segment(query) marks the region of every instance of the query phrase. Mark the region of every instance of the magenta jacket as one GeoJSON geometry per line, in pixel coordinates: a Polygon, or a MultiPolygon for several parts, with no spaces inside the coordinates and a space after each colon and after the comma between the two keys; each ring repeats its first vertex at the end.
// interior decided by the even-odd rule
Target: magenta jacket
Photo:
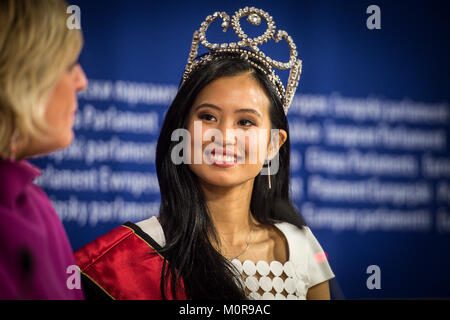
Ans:
{"type": "Polygon", "coordinates": [[[68,266],[75,265],[73,253],[63,226],[51,203],[43,190],[33,183],[34,179],[41,174],[41,171],[26,161],[12,162],[8,160],[0,159],[0,299],[84,299],[82,289],[77,289],[76,282],[73,277],[73,268],[68,266]],[[68,282],[72,284],[68,286],[68,282]]]}

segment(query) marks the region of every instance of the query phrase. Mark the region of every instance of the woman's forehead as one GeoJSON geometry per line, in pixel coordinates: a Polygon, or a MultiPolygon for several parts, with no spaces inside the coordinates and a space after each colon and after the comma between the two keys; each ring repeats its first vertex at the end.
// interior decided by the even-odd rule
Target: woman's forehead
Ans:
{"type": "Polygon", "coordinates": [[[263,114],[267,112],[270,101],[261,85],[258,81],[248,74],[239,75],[228,77],[223,77],[216,79],[203,88],[195,99],[194,108],[202,104],[210,104],[230,110],[245,108],[253,108],[258,110],[263,114]]]}

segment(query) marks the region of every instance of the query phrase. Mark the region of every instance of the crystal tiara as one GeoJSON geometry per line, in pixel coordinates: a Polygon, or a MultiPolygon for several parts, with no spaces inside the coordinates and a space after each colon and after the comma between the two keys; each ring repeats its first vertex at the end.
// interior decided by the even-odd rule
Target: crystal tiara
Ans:
{"type": "Polygon", "coordinates": [[[186,67],[183,75],[182,84],[186,81],[194,70],[204,63],[231,53],[235,53],[263,72],[274,85],[278,95],[282,102],[285,115],[287,113],[297,88],[300,77],[302,65],[302,61],[297,58],[297,54],[296,47],[291,36],[284,30],[279,30],[275,33],[276,28],[272,16],[263,10],[252,7],[246,7],[235,12],[231,19],[231,25],[234,31],[240,39],[238,42],[224,43],[211,43],[206,40],[206,32],[210,24],[219,17],[223,20],[222,25],[223,31],[225,33],[230,24],[230,18],[226,12],[217,12],[207,16],[205,21],[201,25],[200,29],[194,32],[191,48],[186,67]],[[282,38],[287,42],[290,52],[290,58],[288,62],[282,62],[272,59],[257,47],[271,39],[278,43],[282,38]],[[240,20],[243,16],[247,16],[247,21],[253,25],[259,26],[263,17],[266,21],[268,26],[264,34],[255,38],[249,38],[243,31],[240,25],[240,20]],[[279,77],[275,73],[272,67],[283,70],[290,69],[289,75],[286,88],[284,87],[279,77]],[[199,42],[211,51],[197,58],[199,42]]]}

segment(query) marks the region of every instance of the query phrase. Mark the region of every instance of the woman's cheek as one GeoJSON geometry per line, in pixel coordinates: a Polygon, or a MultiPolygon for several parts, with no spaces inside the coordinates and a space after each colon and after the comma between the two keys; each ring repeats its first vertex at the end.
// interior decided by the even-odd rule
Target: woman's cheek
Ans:
{"type": "Polygon", "coordinates": [[[195,133],[193,128],[189,128],[190,138],[190,147],[188,151],[188,160],[190,164],[201,164],[205,163],[204,155],[203,154],[203,150],[213,141],[205,141],[204,142],[203,137],[205,137],[205,131],[208,130],[204,128],[203,127],[200,135],[195,133]]]}
{"type": "MultiPolygon", "coordinates": [[[[262,166],[267,156],[267,150],[266,146],[268,145],[268,141],[266,132],[263,130],[259,130],[257,133],[249,142],[255,146],[253,149],[256,150],[256,155],[254,156],[256,160],[256,163],[255,162],[253,163],[260,165],[258,166],[262,166]]],[[[250,150],[252,150],[252,146],[249,146],[250,150]]]]}

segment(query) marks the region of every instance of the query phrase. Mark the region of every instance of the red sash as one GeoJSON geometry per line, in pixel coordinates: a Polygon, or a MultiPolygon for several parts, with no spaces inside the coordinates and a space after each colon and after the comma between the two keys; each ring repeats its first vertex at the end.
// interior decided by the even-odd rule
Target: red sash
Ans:
{"type": "MultiPolygon", "coordinates": [[[[158,251],[162,248],[152,238],[133,223],[127,222],[93,241],[75,252],[76,262],[80,269],[86,298],[103,299],[101,298],[132,300],[157,300],[162,299],[160,286],[161,274],[164,258],[158,251]]],[[[187,299],[182,279],[176,291],[176,299],[187,299]]],[[[167,299],[174,299],[169,286],[165,292],[167,299]]]]}

